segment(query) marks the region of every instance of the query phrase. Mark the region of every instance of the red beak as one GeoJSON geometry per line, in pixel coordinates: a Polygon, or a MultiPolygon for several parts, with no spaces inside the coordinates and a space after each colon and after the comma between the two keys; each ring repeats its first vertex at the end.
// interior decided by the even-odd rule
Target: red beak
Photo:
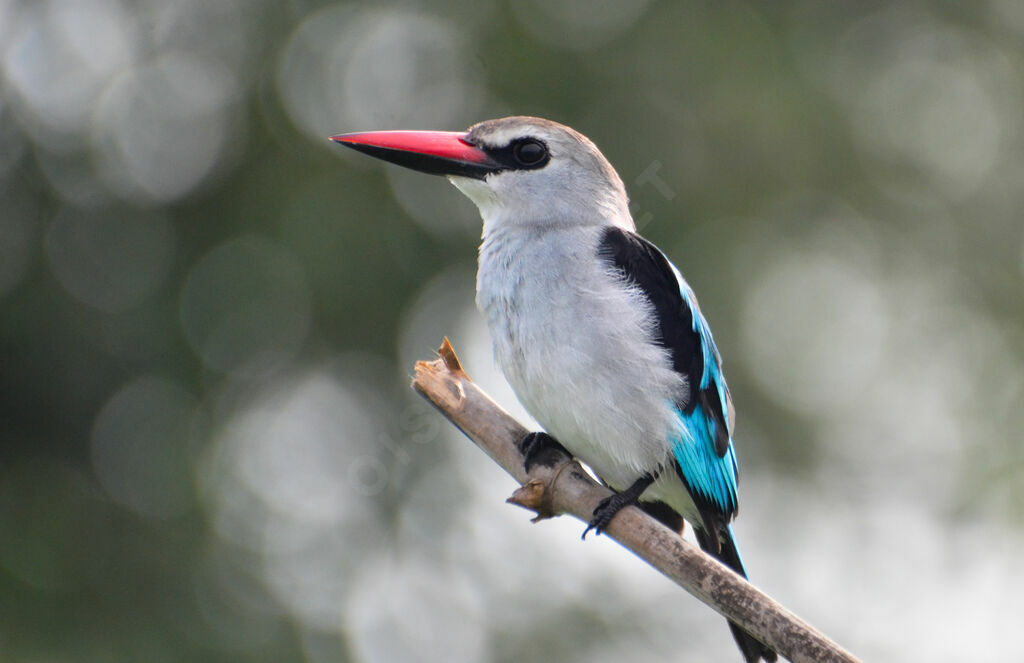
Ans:
{"type": "Polygon", "coordinates": [[[334,135],[331,140],[380,159],[426,173],[444,175],[451,175],[483,179],[487,174],[499,171],[504,168],[485,151],[467,141],[468,134],[463,132],[417,131],[377,131],[334,135]]]}

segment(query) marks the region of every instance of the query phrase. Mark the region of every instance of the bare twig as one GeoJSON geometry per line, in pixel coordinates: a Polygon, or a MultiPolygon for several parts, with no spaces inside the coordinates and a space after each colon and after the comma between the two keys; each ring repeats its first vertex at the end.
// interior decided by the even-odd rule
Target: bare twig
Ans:
{"type": "MultiPolygon", "coordinates": [[[[629,507],[619,512],[603,532],[656,568],[666,576],[721,614],[733,621],[795,663],[829,662],[854,663],[856,658],[742,578],[638,509],[629,507]]],[[[412,386],[522,485],[508,501],[537,512],[537,520],[567,513],[588,522],[597,503],[610,494],[609,490],[597,483],[574,461],[567,457],[549,466],[535,465],[527,475],[517,443],[529,432],[488,397],[467,375],[446,337],[439,351],[440,359],[417,363],[412,386]]]]}

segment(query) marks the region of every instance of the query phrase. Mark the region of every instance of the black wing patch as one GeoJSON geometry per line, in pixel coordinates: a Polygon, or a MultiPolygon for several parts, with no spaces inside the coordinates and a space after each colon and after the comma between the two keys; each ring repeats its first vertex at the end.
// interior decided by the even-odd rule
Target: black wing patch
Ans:
{"type": "MultiPolygon", "coordinates": [[[[694,312],[685,297],[674,269],[661,251],[648,241],[636,234],[617,227],[608,227],[599,247],[600,253],[609,263],[622,272],[626,279],[640,288],[653,306],[657,320],[658,343],[670,352],[674,370],[686,377],[690,388],[690,396],[687,402],[677,404],[684,414],[690,414],[699,403],[705,414],[715,422],[715,452],[722,457],[727,452],[730,440],[730,428],[714,376],[718,373],[717,366],[705,366],[705,355],[716,356],[718,352],[711,347],[708,353],[703,345],[714,341],[703,338],[698,330],[702,325],[694,324],[694,312]],[[702,387],[707,372],[712,375],[702,387]]],[[[723,383],[723,392],[727,392],[723,383]]]]}
{"type": "Polygon", "coordinates": [[[642,290],[654,308],[658,323],[658,342],[671,353],[674,370],[687,377],[691,390],[691,396],[688,403],[679,403],[685,412],[691,412],[698,401],[697,392],[704,370],[700,336],[694,328],[691,310],[683,298],[679,284],[666,258],[654,245],[639,236],[616,227],[610,227],[606,231],[600,247],[601,254],[624,274],[627,279],[642,290]]]}

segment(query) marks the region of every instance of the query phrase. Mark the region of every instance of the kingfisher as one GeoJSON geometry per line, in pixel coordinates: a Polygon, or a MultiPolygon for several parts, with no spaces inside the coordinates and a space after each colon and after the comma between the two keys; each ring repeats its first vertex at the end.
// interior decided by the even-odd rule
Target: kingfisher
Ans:
{"type": "MultiPolygon", "coordinates": [[[[620,509],[635,504],[678,532],[690,521],[700,547],[743,577],[747,575],[730,525],[737,512],[738,465],[733,440],[735,413],[714,339],[691,287],[662,251],[637,233],[621,178],[591,140],[571,128],[543,118],[516,116],[479,122],[465,131],[377,131],[334,135],[331,140],[382,160],[427,173],[445,176],[478,207],[483,223],[476,284],[476,303],[486,320],[497,363],[523,405],[546,430],[527,434],[520,444],[528,471],[548,447],[560,448],[584,462],[615,493],[598,505],[586,530],[600,534],[620,509]]],[[[777,660],[777,653],[732,622],[731,631],[747,663],[777,660]]]]}

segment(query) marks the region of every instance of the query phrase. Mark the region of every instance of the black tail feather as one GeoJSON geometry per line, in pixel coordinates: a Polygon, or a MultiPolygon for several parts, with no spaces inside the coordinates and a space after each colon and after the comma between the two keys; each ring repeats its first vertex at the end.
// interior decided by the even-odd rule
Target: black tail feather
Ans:
{"type": "MultiPolygon", "coordinates": [[[[694,531],[701,548],[743,577],[747,577],[743,563],[729,527],[724,525],[717,534],[708,532],[704,529],[695,527],[694,531]]],[[[729,626],[735,640],[747,663],[756,663],[762,659],[770,663],[777,661],[777,653],[766,645],[755,638],[737,625],[730,621],[729,626]]]]}
{"type": "Polygon", "coordinates": [[[682,533],[684,525],[684,520],[681,515],[665,503],[660,501],[644,501],[637,504],[645,512],[676,533],[682,533]]]}

